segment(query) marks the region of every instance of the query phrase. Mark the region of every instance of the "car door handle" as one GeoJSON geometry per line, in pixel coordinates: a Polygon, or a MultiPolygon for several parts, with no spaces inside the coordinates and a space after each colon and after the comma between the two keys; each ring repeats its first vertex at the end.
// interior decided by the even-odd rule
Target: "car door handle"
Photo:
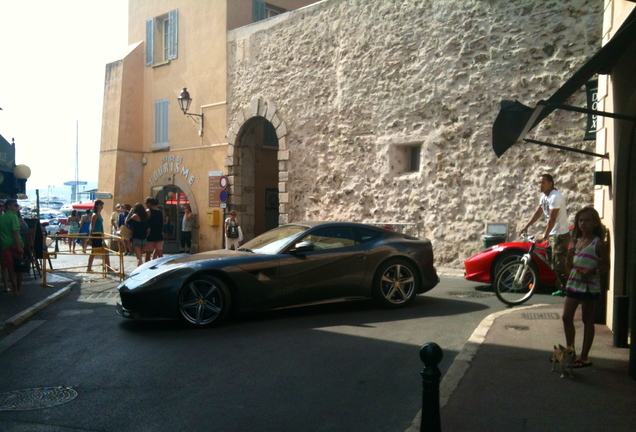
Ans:
{"type": "Polygon", "coordinates": [[[362,253],[355,255],[356,260],[357,259],[366,259],[366,254],[362,253]]]}

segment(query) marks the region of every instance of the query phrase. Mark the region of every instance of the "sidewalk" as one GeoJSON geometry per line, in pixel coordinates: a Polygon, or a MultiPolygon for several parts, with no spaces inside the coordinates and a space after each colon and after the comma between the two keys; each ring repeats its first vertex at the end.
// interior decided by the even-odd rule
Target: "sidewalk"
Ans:
{"type": "MultiPolygon", "coordinates": [[[[89,295],[115,291],[120,282],[118,277],[111,275],[104,279],[100,273],[65,273],[61,272],[55,274],[47,272],[47,286],[42,286],[42,278],[32,273],[23,275],[23,282],[20,296],[12,296],[0,286],[0,336],[11,332],[28,320],[40,310],[67,294],[73,289],[81,289],[83,295],[89,295]]],[[[86,265],[88,256],[81,254],[72,255],[58,254],[57,259],[52,259],[53,268],[58,269],[86,265]]],[[[127,255],[124,259],[124,268],[127,275],[136,267],[136,257],[127,255]]],[[[118,267],[118,260],[111,257],[113,263],[118,267]]],[[[99,257],[95,263],[100,263],[99,257]]]]}
{"type": "MultiPolygon", "coordinates": [[[[633,404],[636,399],[636,383],[628,374],[629,349],[613,347],[613,335],[606,325],[596,325],[596,335],[589,357],[594,366],[574,370],[574,378],[560,378],[559,365],[551,372],[552,345],[566,343],[561,320],[562,305],[538,305],[505,310],[487,317],[476,330],[443,378],[440,388],[441,424],[443,431],[552,431],[633,431],[636,424],[636,411],[633,404]]],[[[576,346],[581,347],[583,335],[579,309],[575,318],[577,335],[576,346]]],[[[420,418],[419,414],[409,431],[419,431],[420,418]]]]}

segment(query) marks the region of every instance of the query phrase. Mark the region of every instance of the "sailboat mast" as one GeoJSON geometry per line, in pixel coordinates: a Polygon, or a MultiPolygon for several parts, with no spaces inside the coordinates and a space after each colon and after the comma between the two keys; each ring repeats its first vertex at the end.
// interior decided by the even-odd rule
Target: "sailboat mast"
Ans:
{"type": "Polygon", "coordinates": [[[78,160],[79,156],[78,135],[78,120],[76,120],[76,151],[75,172],[75,178],[76,186],[79,179],[79,165],[78,160]]]}

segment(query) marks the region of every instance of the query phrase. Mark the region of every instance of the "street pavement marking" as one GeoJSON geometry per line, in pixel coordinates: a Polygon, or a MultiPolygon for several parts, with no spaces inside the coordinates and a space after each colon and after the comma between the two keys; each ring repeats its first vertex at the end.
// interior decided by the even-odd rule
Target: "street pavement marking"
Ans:
{"type": "Polygon", "coordinates": [[[0,341],[0,354],[6,350],[16,343],[43,324],[47,320],[31,320],[26,323],[18,328],[13,332],[1,340],[0,341]]]}

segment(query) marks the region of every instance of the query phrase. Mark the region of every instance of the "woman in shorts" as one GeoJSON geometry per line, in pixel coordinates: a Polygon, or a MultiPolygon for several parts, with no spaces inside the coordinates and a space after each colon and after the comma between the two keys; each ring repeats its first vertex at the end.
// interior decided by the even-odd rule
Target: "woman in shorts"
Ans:
{"type": "Polygon", "coordinates": [[[138,266],[142,265],[143,262],[142,257],[142,253],[144,250],[147,243],[147,236],[149,231],[149,227],[147,221],[148,217],[144,206],[140,203],[136,203],[132,211],[130,211],[126,219],[125,223],[131,227],[132,231],[131,239],[133,250],[137,259],[138,266]]]}

